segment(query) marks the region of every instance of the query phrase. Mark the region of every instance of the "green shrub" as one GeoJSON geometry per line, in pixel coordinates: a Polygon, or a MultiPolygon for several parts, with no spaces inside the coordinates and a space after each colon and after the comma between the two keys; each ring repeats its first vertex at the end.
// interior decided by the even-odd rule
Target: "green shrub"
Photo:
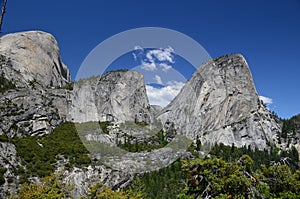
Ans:
{"type": "Polygon", "coordinates": [[[108,126],[112,125],[113,124],[109,121],[102,121],[104,122],[99,121],[99,124],[101,128],[103,133],[108,134],[109,134],[108,126]]]}
{"type": "Polygon", "coordinates": [[[156,149],[162,148],[166,146],[169,142],[165,139],[165,133],[161,130],[153,136],[143,142],[139,142],[135,141],[138,139],[136,137],[125,134],[125,142],[122,144],[118,144],[119,147],[127,151],[132,152],[150,151],[156,149]]]}
{"type": "Polygon", "coordinates": [[[8,170],[6,168],[0,167],[0,185],[4,184],[5,182],[4,173],[8,170]]]}
{"type": "Polygon", "coordinates": [[[59,155],[63,155],[65,158],[69,159],[71,165],[86,165],[90,164],[91,160],[87,154],[89,153],[81,141],[78,135],[74,124],[72,123],[66,122],[55,129],[51,134],[42,136],[43,137],[30,136],[22,138],[14,138],[13,141],[16,147],[17,151],[17,155],[21,157],[22,162],[26,167],[25,173],[21,170],[18,170],[18,174],[38,176],[43,177],[47,176],[54,172],[55,168],[54,164],[56,161],[59,155]]]}
{"type": "Polygon", "coordinates": [[[6,78],[5,77],[3,73],[0,77],[0,93],[3,93],[7,91],[7,90],[14,89],[16,88],[15,84],[11,81],[6,78]]]}

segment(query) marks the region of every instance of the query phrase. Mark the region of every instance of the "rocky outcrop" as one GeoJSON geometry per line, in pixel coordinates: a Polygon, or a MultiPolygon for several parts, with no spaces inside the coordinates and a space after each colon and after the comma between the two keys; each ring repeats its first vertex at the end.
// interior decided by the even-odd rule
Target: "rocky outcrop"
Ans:
{"type": "Polygon", "coordinates": [[[0,142],[0,167],[5,169],[3,176],[5,180],[3,184],[0,188],[0,198],[5,198],[7,197],[6,193],[13,193],[17,191],[19,185],[16,183],[20,180],[20,176],[18,176],[16,171],[20,168],[21,164],[20,158],[17,157],[17,152],[15,147],[14,144],[7,142],[0,142]]]}
{"type": "Polygon", "coordinates": [[[66,84],[70,81],[70,75],[69,70],[62,62],[60,57],[58,45],[55,39],[51,34],[39,31],[30,31],[28,32],[24,32],[9,34],[0,37],[0,54],[8,58],[12,67],[1,67],[1,71],[8,79],[13,80],[17,85],[22,86],[27,85],[31,82],[37,81],[42,84],[48,86],[62,86],[66,84]]]}
{"type": "Polygon", "coordinates": [[[300,158],[300,114],[294,116],[289,119],[286,119],[282,120],[282,129],[281,133],[278,133],[278,143],[277,143],[279,147],[282,151],[289,151],[293,149],[294,146],[298,153],[300,158]]]}
{"type": "Polygon", "coordinates": [[[163,123],[173,124],[177,134],[185,135],[194,140],[198,135],[202,142],[211,144],[218,143],[223,143],[227,145],[235,144],[235,146],[240,147],[244,145],[264,149],[274,144],[276,133],[280,131],[280,126],[276,121],[272,115],[259,99],[253,81],[249,68],[243,56],[238,54],[234,54],[211,60],[204,64],[194,73],[192,77],[186,84],[176,98],[165,108],[161,112],[158,117],[163,123]]]}
{"type": "Polygon", "coordinates": [[[126,172],[115,170],[111,168],[106,167],[103,165],[91,165],[82,168],[76,167],[67,170],[63,167],[59,167],[56,171],[57,175],[61,178],[63,183],[72,185],[73,187],[71,193],[73,198],[82,198],[82,197],[86,198],[89,190],[91,186],[95,186],[97,183],[102,182],[102,184],[111,187],[119,187],[125,184],[127,184],[132,180],[134,176],[126,172]]]}
{"type": "Polygon", "coordinates": [[[64,120],[68,114],[69,100],[70,91],[66,89],[55,89],[69,84],[70,78],[69,70],[61,61],[57,43],[53,36],[47,33],[38,31],[30,31],[28,32],[14,33],[0,37],[0,58],[1,79],[0,86],[4,92],[0,97],[0,134],[5,134],[9,137],[17,136],[22,137],[28,135],[41,135],[50,133],[55,128],[64,120]],[[10,85],[6,82],[11,82],[15,85],[10,85]]]}
{"type": "Polygon", "coordinates": [[[75,122],[100,121],[112,121],[116,122],[133,121],[140,123],[150,123],[151,120],[150,107],[146,93],[143,77],[143,75],[135,71],[111,71],[99,77],[95,77],[79,81],[75,83],[72,96],[72,106],[70,110],[70,114],[68,120],[75,122]]]}
{"type": "Polygon", "coordinates": [[[33,136],[36,135],[41,135],[48,134],[51,132],[65,120],[67,114],[68,100],[69,91],[61,89],[58,90],[54,89],[35,89],[23,88],[17,90],[4,93],[0,97],[0,135],[4,134],[10,137],[23,137],[29,135],[33,136]]]}

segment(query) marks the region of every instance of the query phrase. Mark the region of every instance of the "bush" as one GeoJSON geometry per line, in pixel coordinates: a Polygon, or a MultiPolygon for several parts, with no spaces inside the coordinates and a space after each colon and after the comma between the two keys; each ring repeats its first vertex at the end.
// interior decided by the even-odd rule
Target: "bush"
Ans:
{"type": "Polygon", "coordinates": [[[17,155],[21,157],[22,163],[26,166],[26,170],[19,173],[25,175],[30,175],[44,177],[54,172],[55,168],[54,164],[57,160],[58,155],[62,155],[66,158],[69,159],[71,164],[82,165],[86,165],[90,164],[91,160],[87,154],[89,153],[81,141],[78,135],[74,124],[68,122],[61,125],[54,130],[51,134],[40,137],[30,136],[23,138],[14,138],[13,141],[16,147],[17,155]]]}
{"type": "Polygon", "coordinates": [[[108,126],[112,125],[113,124],[109,121],[102,121],[104,122],[99,121],[99,124],[101,128],[103,133],[108,134],[109,134],[108,126]]]}
{"type": "MultiPolygon", "coordinates": [[[[27,183],[23,184],[19,192],[16,197],[20,199],[39,198],[50,198],[55,199],[64,198],[68,198],[69,194],[68,190],[66,190],[67,186],[57,180],[55,174],[46,177],[42,179],[42,183],[40,184],[34,184],[36,183],[29,184],[27,183]]],[[[11,197],[14,198],[14,196],[11,197]]]]}
{"type": "Polygon", "coordinates": [[[3,93],[7,91],[7,90],[14,89],[16,88],[15,84],[11,81],[4,77],[4,75],[3,73],[0,77],[0,93],[3,93]]]}
{"type": "Polygon", "coordinates": [[[8,170],[6,168],[0,167],[0,185],[4,184],[5,182],[4,173],[8,170]]]}

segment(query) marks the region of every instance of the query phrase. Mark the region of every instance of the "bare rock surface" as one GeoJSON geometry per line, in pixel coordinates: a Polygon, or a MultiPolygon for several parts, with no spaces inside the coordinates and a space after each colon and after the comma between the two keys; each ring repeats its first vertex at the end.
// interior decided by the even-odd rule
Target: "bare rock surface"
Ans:
{"type": "Polygon", "coordinates": [[[281,127],[269,111],[260,100],[255,88],[250,70],[243,56],[239,54],[234,54],[221,57],[207,62],[200,67],[186,84],[176,98],[165,108],[161,112],[158,117],[163,123],[172,123],[178,134],[185,135],[194,140],[198,135],[202,142],[211,144],[218,143],[223,143],[227,145],[235,144],[235,146],[240,147],[244,145],[264,149],[274,144],[276,133],[280,131],[281,127]]]}
{"type": "Polygon", "coordinates": [[[31,81],[37,81],[47,86],[62,86],[66,84],[70,81],[70,75],[69,70],[66,65],[65,66],[61,60],[58,45],[56,40],[51,34],[40,31],[27,31],[29,32],[24,32],[8,34],[0,37],[0,54],[9,57],[10,61],[12,65],[12,68],[1,68],[2,72],[4,72],[6,77],[15,80],[15,82],[21,86],[27,85],[31,81]]]}
{"type": "Polygon", "coordinates": [[[143,75],[135,71],[112,71],[100,76],[82,80],[75,83],[72,98],[72,106],[70,110],[70,121],[78,122],[97,121],[112,121],[117,122],[134,121],[138,123],[150,123],[151,121],[150,107],[146,93],[143,75]]]}

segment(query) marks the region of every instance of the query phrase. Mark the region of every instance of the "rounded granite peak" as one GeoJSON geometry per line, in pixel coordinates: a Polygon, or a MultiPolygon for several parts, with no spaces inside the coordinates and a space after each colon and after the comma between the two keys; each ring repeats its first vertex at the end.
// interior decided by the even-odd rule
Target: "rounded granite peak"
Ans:
{"type": "Polygon", "coordinates": [[[61,60],[57,41],[52,34],[41,31],[28,31],[24,32],[12,33],[0,37],[0,54],[8,58],[12,66],[12,69],[4,68],[2,70],[9,79],[14,79],[16,84],[23,85],[27,85],[32,81],[36,81],[46,86],[62,86],[66,84],[70,81],[70,74],[69,70],[66,65],[65,66],[61,60]]]}

